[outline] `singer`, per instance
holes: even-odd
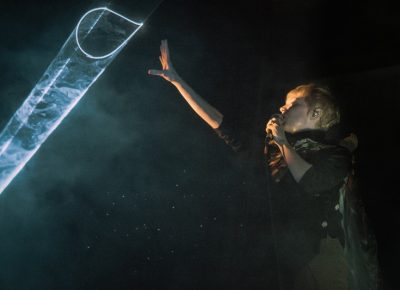
[[[340,225],[341,215],[339,211],[339,191],[351,169],[351,151],[335,139],[327,138],[329,129],[340,122],[339,108],[328,90],[313,84],[297,86],[287,94],[284,105],[280,109],[281,114],[275,115],[266,123],[266,163],[269,169],[269,179],[277,244],[277,255],[281,280],[280,289],[347,289],[347,267],[343,255],[344,238]],[[223,114],[207,102],[199,95],[178,75],[171,62],[167,41],[163,40],[161,44],[161,59],[162,70],[149,70],[148,74],[159,76],[173,84],[193,110],[236,152],[248,150],[237,137]],[[329,263],[321,255],[327,252],[331,253]]]

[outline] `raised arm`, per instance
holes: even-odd
[[[175,86],[186,101],[195,112],[210,126],[214,129],[216,129],[221,125],[223,118],[223,114],[221,113],[215,108],[206,101],[191,88],[177,73],[172,64],[169,51],[167,40],[162,40],[160,48],[161,54],[159,58],[162,66],[162,70],[151,69],[147,72],[151,75],[159,76],[163,78]]]

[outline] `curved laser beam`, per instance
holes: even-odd
[[[122,47],[126,45],[126,44],[134,34],[134,32],[116,48],[111,52],[105,55],[99,56],[94,56],[86,52],[81,46],[78,35],[79,28],[83,19],[89,14],[99,10],[103,12],[108,11],[129,22],[140,27],[142,26],[142,23],[136,22],[125,17],[120,14],[113,11],[105,7],[100,7],[91,10],[85,13],[80,20],[77,25],[77,29],[75,30],[75,34],[76,42],[80,50],[88,57],[94,59],[100,59],[105,58],[111,55],[121,48]],[[97,20],[94,24],[94,26],[97,22]]]
[[[58,126],[117,55],[143,24],[129,19],[106,7],[99,7],[89,11],[82,16],[77,25],[57,55],[23,103],[6,125],[0,135],[0,195],[9,184],[36,152],[47,138]],[[109,51],[103,51],[105,47]]]

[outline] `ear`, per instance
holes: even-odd
[[[321,117],[322,113],[322,109],[320,108],[314,108],[311,114],[311,119],[317,119]]]

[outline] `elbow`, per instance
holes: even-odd
[[[219,128],[221,125],[223,120],[223,116],[222,114],[218,114],[213,120],[211,120],[208,122],[209,124],[214,130]]]
[[[222,123],[215,122],[211,122],[208,124],[212,127],[211,128],[215,130],[219,128],[221,124]]]

